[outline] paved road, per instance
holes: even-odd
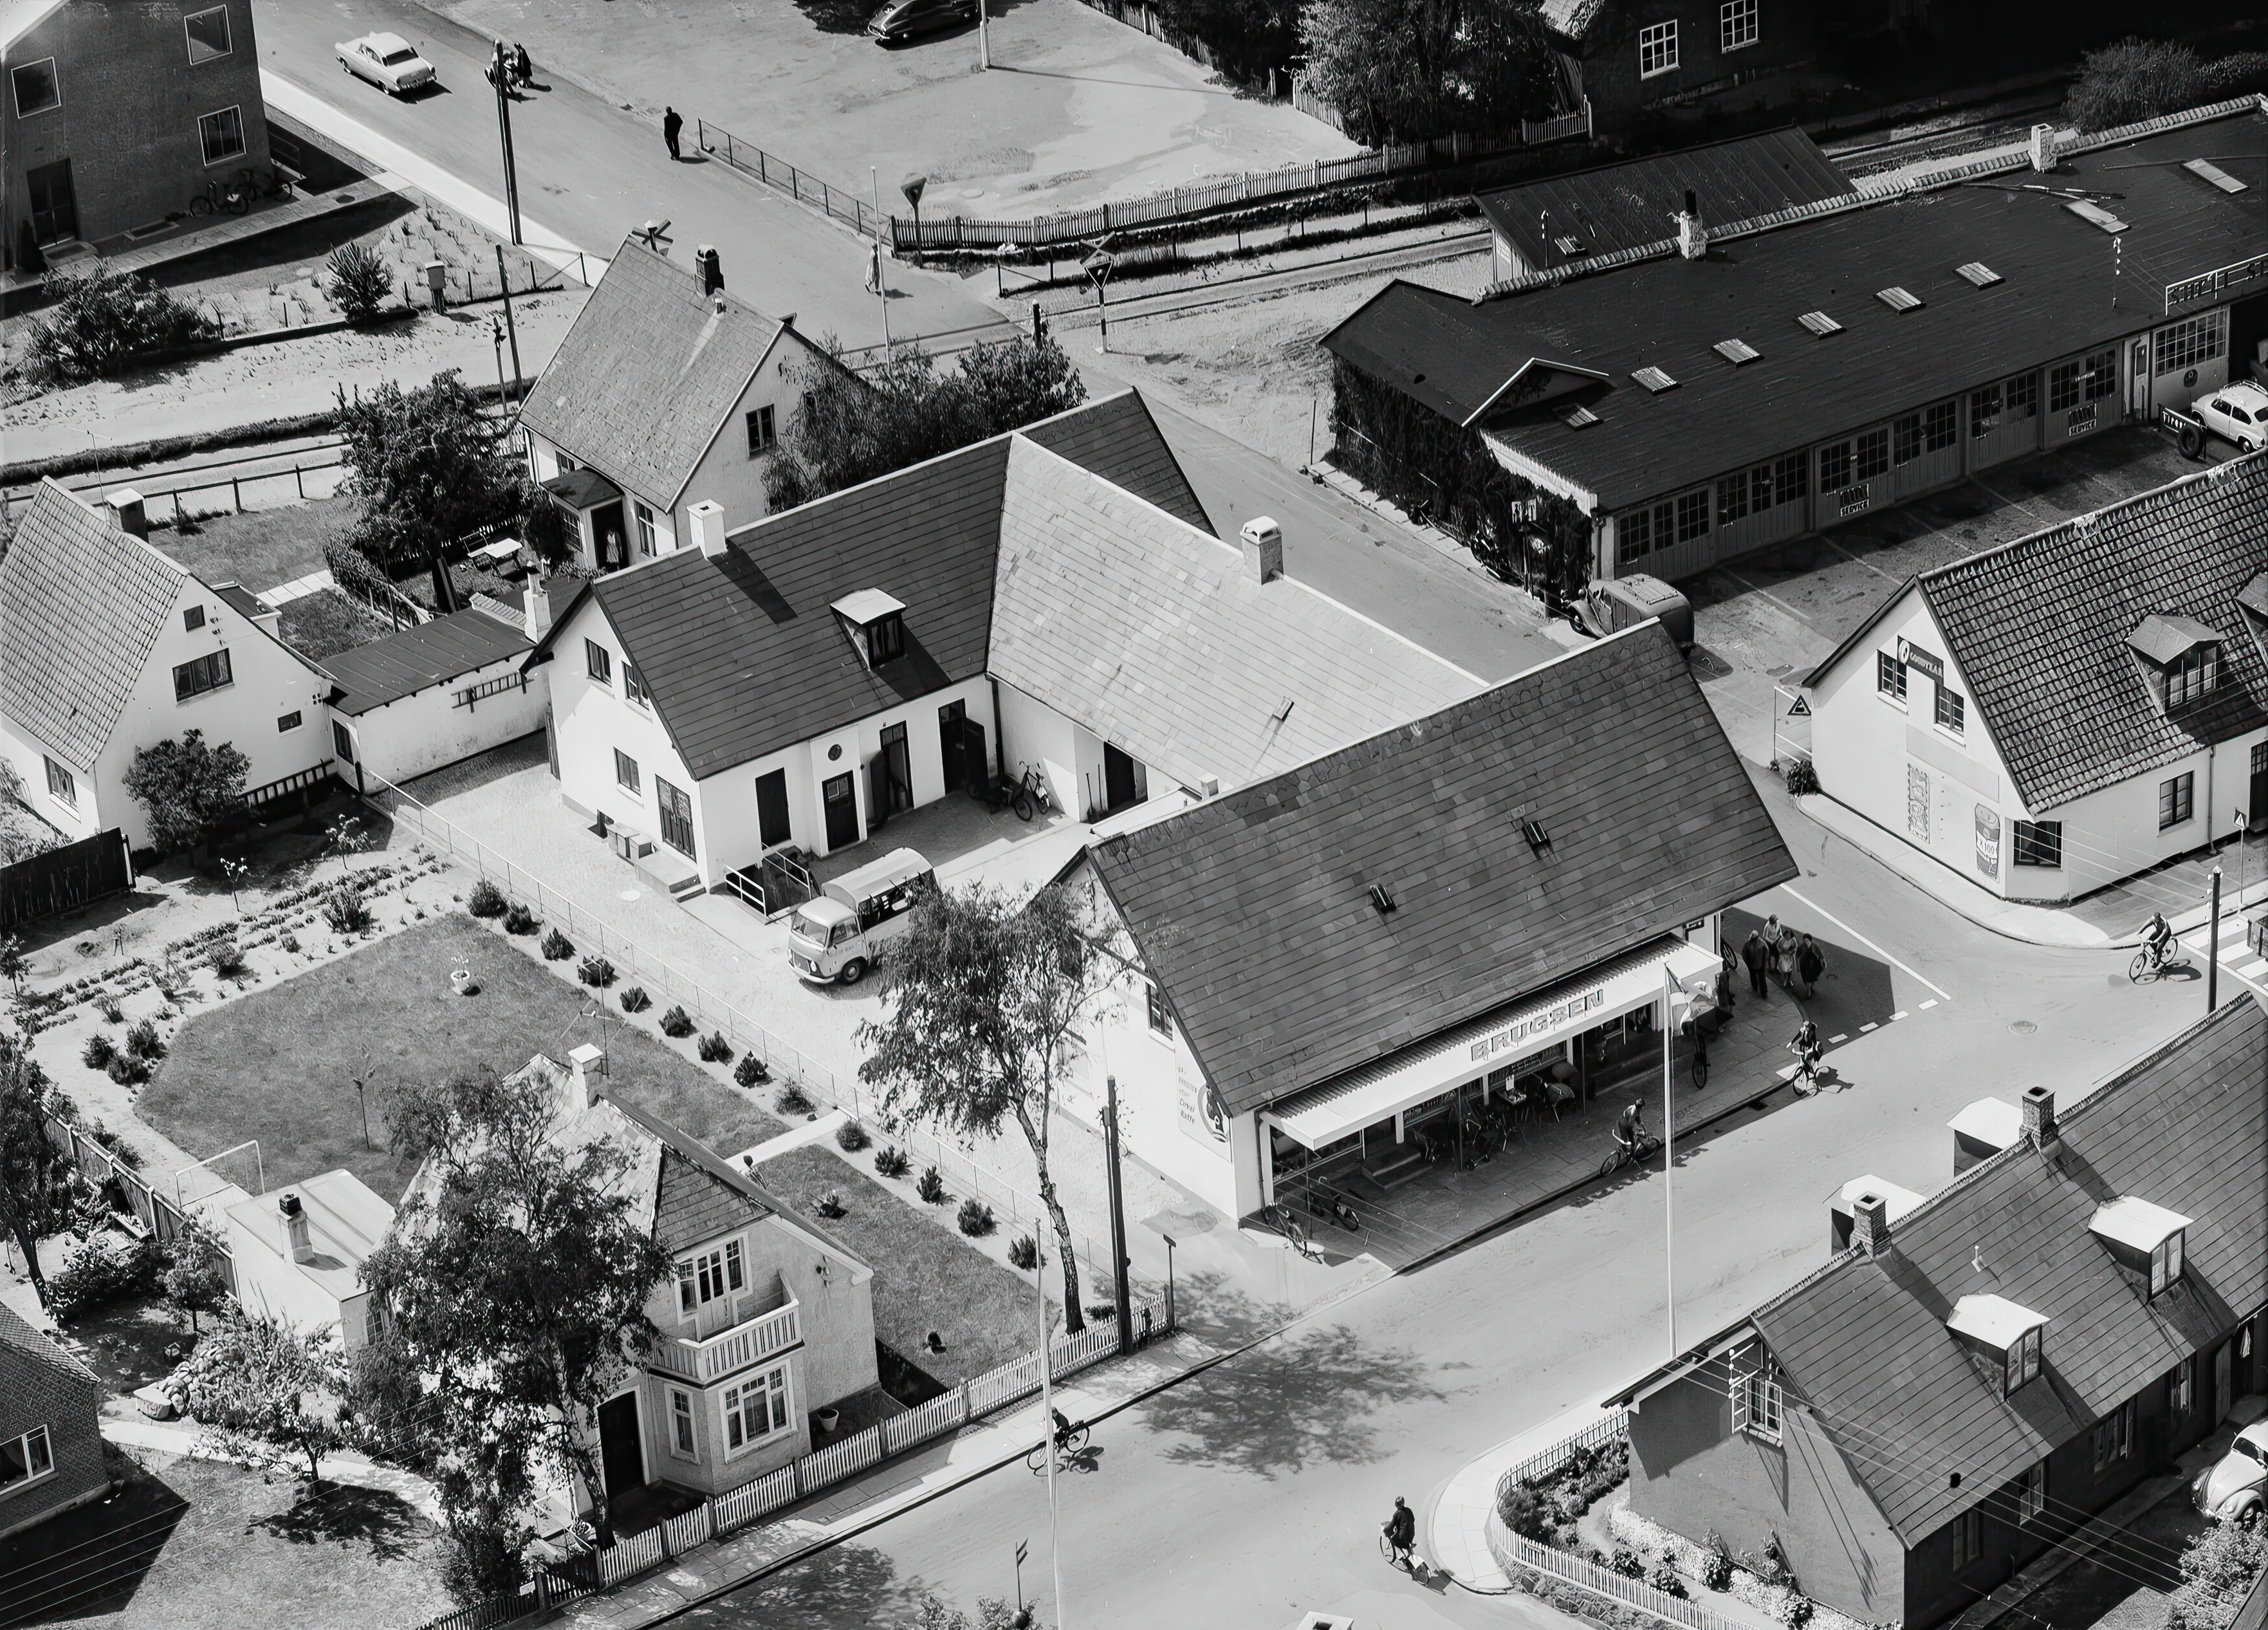
[[[523,213],[592,253],[610,257],[626,232],[650,218],[672,221],[675,256],[688,266],[696,242],[717,246],[729,286],[764,311],[798,313],[799,327],[814,336],[832,333],[852,347],[882,340],[881,304],[865,290],[866,246],[850,231],[727,170],[721,162],[671,163],[657,128],[545,71],[543,40],[532,36],[527,42],[547,90],[527,91],[512,113]],[[262,67],[333,104],[360,122],[494,195],[502,195],[494,95],[482,77],[487,40],[407,0],[344,0],[325,6],[259,5],[257,21]],[[340,71],[331,45],[372,30],[393,30],[413,40],[438,68],[440,90],[399,102]],[[998,326],[999,319],[951,278],[892,265],[890,320],[895,336]],[[688,123],[681,149],[694,156],[694,129]]]
[[[1414,1273],[1385,1282],[1101,1425],[1095,1468],[1063,1481],[1064,1623],[1085,1626],[1171,1621],[1178,1630],[1274,1630],[1307,1607],[1354,1614],[1366,1630],[1377,1626],[1539,1623],[1534,1604],[1432,1590],[1388,1575],[1374,1552],[1374,1530],[1397,1493],[1418,1503],[1483,1450],[1601,1396],[1665,1357],[1663,1182],[1658,1171],[1558,1208]],[[2130,987],[2115,953],[2042,950],[1997,938],[1951,914],[1768,793],[1804,876],[1751,903],[1820,934],[1833,964],[1818,1005],[1822,1032],[1853,1038],[1828,1054],[1835,1071],[1823,1095],[1726,1122],[1685,1152],[1675,1182],[1679,1342],[1690,1345],[1824,1259],[1829,1193],[1867,1172],[1926,1192],[1950,1176],[1949,1115],[1973,1098],[2049,1082],[2069,1099],[2201,1010],[2199,986]],[[961,1604],[1012,1591],[1012,1548],[1030,1537],[1026,1592],[1046,1592],[1049,1524],[1042,1487],[1018,1470],[993,1477],[888,1523],[822,1558],[730,1597],[703,1621],[754,1627],[893,1624],[917,1588],[933,1588]],[[1795,1024],[1788,997],[1777,994],[1763,1015],[1744,997],[1735,1021],[1778,1036]],[[1260,1310],[1230,1308],[1226,1324],[1262,1318]]]

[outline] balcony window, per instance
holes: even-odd
[[[680,1313],[689,1314],[711,1302],[746,1287],[741,1243],[736,1239],[720,1247],[678,1261],[676,1267]]]
[[[749,1380],[725,1390],[722,1402],[727,1458],[756,1445],[774,1432],[786,1429],[789,1418],[786,1368],[784,1364]]]

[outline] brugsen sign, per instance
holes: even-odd
[[[1533,1015],[1471,1044],[1470,1060],[1478,1062],[1539,1036],[1563,1028],[1572,1021],[1606,1004],[1603,986],[1538,1014]]]
[[[1940,657],[1912,645],[1907,639],[1901,637],[1898,642],[1898,659],[1903,665],[1924,674],[1940,686],[1944,680],[1944,664]]]

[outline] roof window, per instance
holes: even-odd
[[[2127,637],[2126,646],[2143,660],[2152,690],[2168,713],[2201,699],[2216,690],[2220,668],[2220,653],[2224,640],[2218,631],[2193,619],[2167,613],[2147,615]]]
[[[2226,193],[2234,194],[2247,190],[2248,184],[2222,170],[2209,160],[2199,158],[2185,162],[2183,167]]]
[[[2128,223],[2096,204],[2085,201],[2067,202],[2065,207],[2074,215],[2109,233],[2116,234],[2126,231]]]
[[[880,590],[862,590],[833,603],[831,606],[865,664],[871,669],[905,655],[905,639],[902,623],[903,604]]]
[[[1675,387],[1677,381],[1659,367],[1650,365],[1635,370],[1630,377],[1652,393],[1658,393]]]
[[[1578,404],[1567,409],[1560,417],[1570,430],[1579,430],[1601,422],[1599,416],[1587,407]]]
[[[1797,320],[1815,335],[1822,337],[1842,331],[1843,325],[1822,311],[1814,311],[1803,314]]]
[[[1961,1296],[1947,1321],[1948,1328],[2000,1369],[2004,1397],[2010,1396],[2038,1376],[2041,1368],[2042,1340],[2047,1317],[1999,1296],[1987,1294]]]
[[[2180,1281],[2183,1269],[2186,1230],[2193,1220],[2136,1197],[2118,1198],[2098,1208],[2089,1223],[2090,1231],[2111,1246],[2114,1257],[2132,1273],[2146,1274],[2149,1296],[2154,1298]]]
[[[1572,236],[1563,235],[1553,239],[1554,246],[1561,255],[1572,258],[1586,254],[1589,252],[1587,246],[1580,240]]]
[[[1971,261],[1956,268],[1957,274],[1977,288],[1986,288],[2004,281],[2001,275],[1982,261]]]
[[[1877,291],[1875,297],[1894,311],[1903,312],[1919,308],[1925,303],[1903,287],[1892,286]]]
[[[1744,341],[1735,338],[1718,342],[1712,349],[1736,367],[1756,359],[1761,354]]]

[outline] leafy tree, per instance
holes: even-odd
[[[910,928],[894,946],[882,1019],[861,1021],[857,1034],[871,1051],[860,1066],[860,1078],[882,1092],[884,1110],[941,1125],[960,1136],[995,1137],[1012,1120],[1022,1133],[1035,1159],[1040,1197],[1057,1231],[1068,1331],[1083,1329],[1078,1266],[1049,1159],[1057,1083],[1081,1051],[1080,1031],[1089,1003],[1116,980],[1124,964],[1113,947],[1090,929],[1084,903],[1073,891],[1049,887],[1023,904],[995,889],[932,892],[913,913]]]
[[[198,1332],[198,1314],[219,1311],[227,1304],[228,1294],[225,1252],[217,1237],[202,1223],[192,1218],[169,1245],[167,1262],[159,1281],[169,1300],[191,1317],[193,1334]]]
[[[1497,131],[1550,111],[1553,95],[1551,62],[1535,0],[1310,0],[1300,19],[1308,77],[1322,96],[1339,109],[1351,136],[1371,143],[1425,139],[1458,130]]]
[[[23,782],[12,764],[0,760],[0,865],[11,864],[60,845],[62,836],[31,810],[24,794]],[[0,558],[4,558],[7,539],[0,535]]]
[[[1155,8],[1169,36],[1194,38],[1206,45],[1218,66],[1234,77],[1248,79],[1290,64],[1299,47],[1299,0],[1160,0]]]
[[[26,372],[45,385],[64,385],[123,372],[141,357],[216,337],[220,328],[211,319],[139,275],[116,270],[99,260],[86,272],[50,271],[43,286],[55,303],[33,327],[25,349]]]
[[[2194,49],[2182,42],[2131,38],[2084,55],[2080,73],[2068,91],[2063,115],[2083,133],[2124,125],[2196,105],[2205,99],[2205,75]]]
[[[209,1443],[228,1457],[259,1461],[306,1459],[310,1486],[320,1487],[320,1461],[342,1443],[336,1415],[343,1370],[335,1332],[301,1333],[283,1321],[240,1315],[219,1321],[167,1381],[168,1391],[178,1407],[206,1426]]]
[[[14,1240],[42,1307],[49,1305],[49,1290],[35,1249],[40,1240],[68,1227],[77,1213],[76,1170],[69,1156],[48,1134],[48,1120],[64,1118],[68,1104],[30,1054],[28,1039],[0,1033],[0,1224]]]
[[[198,729],[189,729],[179,741],[170,738],[137,751],[122,780],[126,791],[143,805],[149,818],[153,844],[162,851],[203,851],[225,825],[243,811],[249,760],[231,743],[208,747]]]
[[[2247,1594],[2268,1564],[2268,1531],[2257,1522],[2229,1521],[2213,1524],[2189,1543],[2177,1562],[2182,1582],[2171,1594],[2168,1614],[2169,1630],[2220,1630],[2232,1623]]]
[[[21,994],[25,977],[31,968],[31,963],[19,936],[10,936],[0,939],[0,979],[5,979],[18,993]]]
[[[1032,1609],[1028,1605],[1020,1610],[1010,1606],[1003,1598],[979,1598],[976,1619],[932,1593],[924,1593],[916,1606],[913,1618],[906,1622],[905,1630],[1030,1630],[1035,1621]]]
[[[974,440],[1000,434],[1079,407],[1086,398],[1086,385],[1074,363],[1051,336],[1036,344],[1027,336],[1020,334],[1004,341],[979,341],[961,354],[954,383],[965,395]]]
[[[593,1497],[598,1526],[607,1529],[606,1492],[600,1467],[595,1413],[657,1336],[644,1309],[671,1272],[670,1259],[617,1186],[630,1154],[603,1140],[571,1150],[553,1139],[549,1090],[538,1076],[509,1083],[486,1068],[441,1083],[405,1088],[388,1121],[393,1149],[426,1165],[423,1177],[399,1211],[392,1235],[364,1265],[364,1279],[413,1364],[438,1379],[437,1438],[450,1465],[441,1487],[451,1521],[474,1521],[488,1508],[501,1520],[526,1503],[533,1465],[574,1475]]]
[[[328,279],[328,294],[352,322],[365,322],[375,317],[393,295],[394,286],[390,267],[372,248],[358,241],[351,241],[336,248],[325,263]]]
[[[526,482],[520,465],[509,453],[497,429],[482,415],[477,397],[453,370],[435,376],[430,385],[407,392],[391,382],[350,402],[342,388],[338,396],[348,491],[362,499],[364,513],[350,539],[355,547],[380,566],[396,570],[422,563],[431,574],[437,606],[444,612],[460,609],[442,555],[446,547],[479,527],[513,521],[521,512]]]
[[[1522,0],[1493,0],[1469,7],[1460,54],[1462,87],[1468,104],[1462,128],[1491,133],[1513,130],[1522,120],[1544,118],[1556,107],[1556,62],[1538,6]]]

